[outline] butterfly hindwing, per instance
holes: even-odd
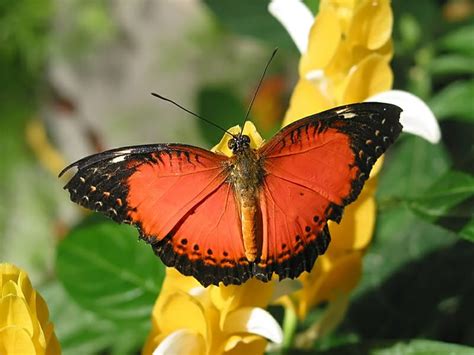
[[[317,193],[303,186],[268,173],[261,191],[260,198],[263,220],[262,234],[263,238],[262,254],[257,266],[257,277],[264,280],[270,278],[273,271],[281,278],[295,278],[304,271],[310,271],[317,257],[325,252],[330,240],[330,236],[324,219],[319,217],[324,214],[330,203]]]
[[[212,284],[217,285],[222,281],[225,285],[232,284],[241,284],[252,276],[251,263],[246,260],[242,240],[240,219],[232,187],[228,184],[223,184],[187,213],[189,214],[179,222],[166,238],[152,244],[153,248],[167,266],[175,267],[185,275],[194,276],[199,282],[205,286]]]
[[[300,120],[284,128],[258,151],[263,158],[266,175],[261,195],[261,206],[266,224],[263,231],[263,248],[260,270],[273,270],[282,277],[296,277],[303,271],[311,268],[317,255],[324,252],[330,239],[327,223],[329,219],[339,222],[345,206],[357,198],[376,160],[398,136],[401,130],[399,119],[401,109],[394,105],[378,103],[364,103],[338,107]]]

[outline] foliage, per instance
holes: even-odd
[[[377,192],[379,212],[374,243],[365,255],[363,278],[354,295],[345,322],[335,331],[312,346],[326,354],[419,354],[470,353],[474,344],[473,298],[474,236],[474,81],[474,25],[472,13],[454,21],[446,14],[456,1],[420,1],[393,1],[395,56],[392,65],[395,75],[395,88],[408,90],[424,98],[440,121],[443,136],[441,144],[431,145],[415,137],[403,136],[387,156]],[[164,269],[147,246],[138,241],[136,230],[89,217],[77,224],[70,222],[66,227],[57,221],[66,196],[59,188],[59,182],[39,165],[25,140],[25,126],[32,116],[38,115],[47,87],[44,71],[51,50],[59,46],[72,57],[103,45],[119,32],[104,2],[76,4],[79,10],[73,22],[76,28],[52,43],[50,33],[55,14],[50,1],[4,1],[0,7],[0,32],[2,36],[0,51],[0,79],[9,86],[0,95],[0,137],[2,156],[0,163],[0,245],[0,259],[11,262],[18,260],[34,269],[35,278],[50,309],[51,317],[64,353],[130,353],[140,348],[150,328],[149,317],[164,276]],[[202,2],[221,34],[218,40],[221,45],[237,38],[253,43],[269,53],[274,46],[281,46],[281,62],[296,63],[298,54],[288,36],[266,9],[267,2],[206,0]],[[197,109],[203,117],[218,118],[225,128],[236,123],[227,120],[243,117],[251,93],[223,80],[217,85],[206,83],[196,88]],[[199,128],[203,140],[211,147],[222,134],[199,122]],[[292,66],[291,73],[285,67],[277,73],[290,86],[296,71]],[[315,309],[297,329],[303,332],[319,314]],[[16,238],[21,238],[21,247],[7,248]],[[283,92],[283,106],[290,92]],[[281,123],[272,121],[270,131]],[[318,8],[308,1],[313,12]],[[20,232],[29,225],[28,234]],[[388,343],[385,339],[400,339]]]

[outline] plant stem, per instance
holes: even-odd
[[[286,353],[292,346],[294,341],[298,319],[294,307],[289,306],[285,307],[285,312],[283,322],[283,331],[284,335],[283,340],[283,353]]]

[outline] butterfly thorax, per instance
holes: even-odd
[[[255,261],[261,248],[258,241],[262,239],[258,237],[258,224],[260,207],[258,203],[260,188],[262,184],[264,176],[264,171],[262,161],[255,151],[250,146],[250,141],[247,135],[239,135],[229,141],[229,146],[233,151],[233,155],[228,162],[228,182],[232,185],[236,199],[239,205],[242,228],[242,234],[246,258],[250,261]]]

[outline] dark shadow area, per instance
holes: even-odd
[[[443,142],[448,150],[453,162],[453,169],[459,170],[470,174],[474,174],[474,146],[472,137],[474,136],[474,124],[466,122],[461,122],[454,120],[445,120],[440,123],[443,134]]]
[[[431,339],[474,346],[474,273],[474,244],[462,240],[452,246],[429,254],[415,262],[408,263],[384,282],[380,287],[364,294],[352,302],[345,321],[342,325],[340,330],[353,332],[359,335],[362,340],[371,339],[420,338]]]

